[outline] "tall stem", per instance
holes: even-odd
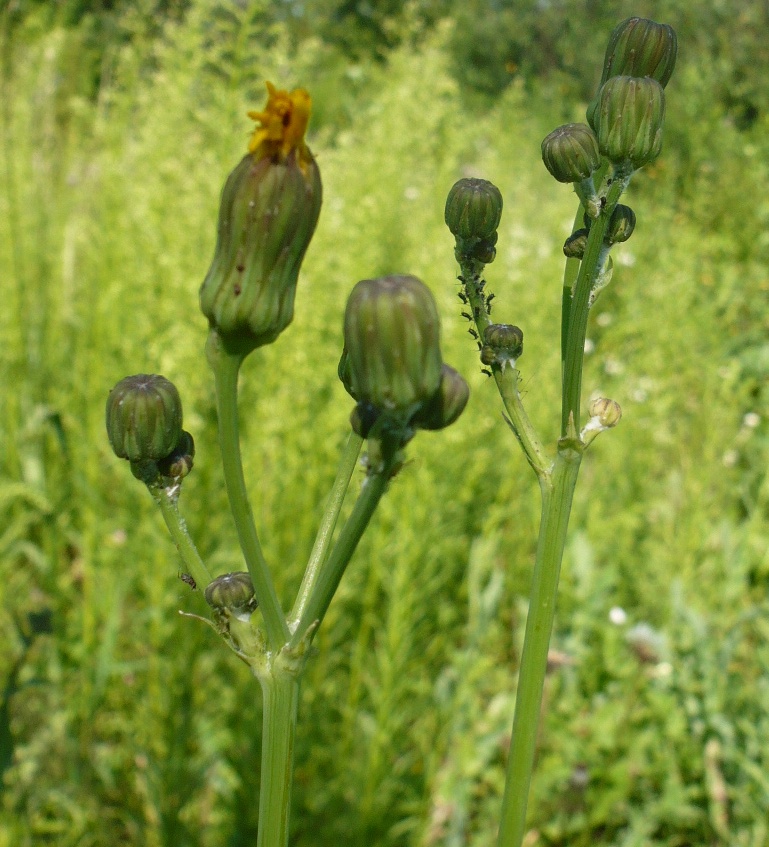
[[[229,500],[241,547],[254,587],[255,595],[261,609],[271,649],[277,650],[288,640],[289,632],[286,620],[279,603],[273,580],[263,554],[256,530],[246,488],[240,450],[237,403],[237,386],[239,369],[244,357],[240,354],[227,352],[216,332],[211,330],[206,350],[215,378],[220,444],[224,477]]]
[[[257,840],[257,847],[287,847],[289,825],[293,768],[293,758],[299,690],[299,679],[294,675],[277,670],[273,673],[259,677],[263,693],[263,725],[261,767],[261,784],[259,806],[259,824]]]
[[[560,572],[573,496],[581,460],[581,452],[567,447],[560,449],[550,479],[541,479],[542,507],[540,530],[519,677],[511,742],[498,840],[499,847],[520,847],[525,833],[526,811],[535,754],[543,689]]]

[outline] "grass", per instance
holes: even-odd
[[[153,47],[141,41],[110,56],[97,100],[82,95],[76,31],[54,30],[12,44],[3,87],[0,205],[0,373],[0,631],[8,647],[0,661],[1,845],[240,845],[254,842],[261,709],[254,684],[204,627],[176,613],[204,608],[177,577],[177,557],[149,497],[108,450],[102,420],[106,391],[127,372],[161,372],[179,385],[199,455],[181,502],[191,530],[217,573],[241,567],[218,466],[212,381],[202,358],[205,328],[195,300],[213,248],[218,191],[246,142],[245,109],[261,104],[263,77],[287,86],[320,80],[313,145],[324,177],[325,206],[304,267],[294,324],[275,345],[253,356],[245,366],[242,399],[246,470],[265,547],[285,606],[295,591],[345,434],[349,402],[336,376],[344,299],[357,279],[393,272],[412,272],[429,283],[442,309],[444,358],[468,376],[474,394],[463,418],[445,433],[419,435],[346,575],[305,678],[297,743],[292,844],[488,845],[498,812],[537,517],[533,478],[507,432],[458,310],[451,240],[441,220],[445,193],[459,175],[478,174],[497,182],[506,198],[497,261],[488,269],[497,317],[523,326],[525,401],[538,428],[556,435],[561,245],[573,214],[574,200],[540,165],[538,142],[556,123],[580,117],[580,103],[548,110],[556,92],[512,87],[485,115],[469,112],[449,74],[442,30],[418,53],[399,49],[384,68],[366,66],[323,85],[324,47],[313,43],[294,59],[278,33],[267,53],[245,13],[213,37],[205,2]],[[741,134],[707,106],[708,73],[684,62],[670,88],[669,148],[628,194],[640,221],[591,324],[585,386],[618,399],[626,413],[622,424],[591,447],[578,491],[563,576],[531,814],[530,845],[763,845],[767,838],[767,497],[767,149],[762,126]],[[624,609],[626,623],[610,622],[613,607]]]

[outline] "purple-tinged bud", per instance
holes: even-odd
[[[177,446],[182,436],[182,403],[176,387],[167,379],[158,375],[140,374],[124,378],[111,390],[106,403],[106,425],[108,437],[113,450],[118,457],[127,459],[133,463],[156,462],[167,457]]]
[[[623,76],[609,78],[600,90],[596,118],[600,153],[616,165],[624,165],[628,163],[635,169],[654,161],[661,151],[665,106],[664,90],[655,79]]]
[[[488,365],[497,364],[503,371],[508,363],[514,368],[517,360],[523,353],[523,331],[515,325],[501,324],[489,324],[484,332],[481,356],[483,363]]]
[[[209,583],[204,592],[205,600],[216,613],[227,613],[241,620],[247,620],[258,606],[251,577],[247,572],[235,572],[220,576]]]
[[[580,260],[583,258],[586,247],[589,232],[587,228],[581,228],[572,233],[565,241],[563,247],[564,255],[568,258],[575,258]]]
[[[404,425],[422,405],[431,399],[440,385],[442,366],[439,338],[439,319],[434,299],[430,291],[420,280],[410,276],[390,276],[358,282],[348,298],[344,321],[344,340],[348,356],[350,380],[353,396],[376,407],[380,412]]]
[[[444,363],[442,367],[442,371],[440,387],[433,397],[417,414],[412,420],[412,425],[425,430],[440,430],[454,423],[462,413],[469,399],[469,386],[462,376],[454,369]]]
[[[195,452],[194,440],[191,434],[183,430],[179,442],[171,454],[157,463],[159,471],[163,476],[174,480],[178,482],[187,476],[193,468]]]

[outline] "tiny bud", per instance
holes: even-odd
[[[176,387],[167,379],[158,375],[140,374],[124,378],[111,390],[106,403],[106,427],[109,440],[115,454],[132,462],[155,462],[168,456],[178,444],[182,434],[182,404]]]
[[[600,152],[614,164],[621,165],[628,163],[635,169],[654,161],[661,151],[665,107],[664,90],[655,79],[618,76],[609,79],[600,90],[597,115],[597,132]]]
[[[431,399],[440,386],[442,363],[439,342],[439,321],[436,304],[430,290],[419,280],[411,276],[391,276],[383,278],[364,280],[356,284],[348,299],[344,321],[344,340],[348,355],[351,393],[362,402],[369,403],[401,424],[405,424],[423,404]]]
[[[373,426],[379,417],[380,413],[378,409],[369,403],[359,403],[354,407],[350,417],[350,425],[354,432],[361,438],[367,438]]]
[[[489,239],[496,231],[500,222],[503,204],[501,193],[495,185],[487,180],[472,178],[468,178],[457,181],[448,193],[445,209],[445,223],[456,238],[465,241]]]
[[[610,245],[627,241],[633,233],[636,223],[636,216],[632,209],[626,205],[618,204],[612,213],[605,236],[605,241]]]
[[[597,418],[601,426],[606,429],[611,428],[617,425],[621,419],[622,415],[622,411],[620,405],[614,400],[607,398],[597,398],[591,402],[589,409],[589,413],[591,417]]]
[[[191,434],[183,430],[179,442],[170,455],[158,462],[158,469],[163,476],[179,481],[188,475],[193,468],[195,452],[194,440]]]
[[[523,351],[523,331],[515,325],[501,324],[491,324],[486,327],[483,339],[484,343],[481,353],[482,362],[487,365],[498,364],[503,370],[508,363],[513,367]]]
[[[217,243],[212,263],[200,290],[200,306],[212,329],[217,330],[226,349],[244,354],[260,346],[273,342],[292,320],[297,279],[301,263],[316,226],[321,206],[322,188],[318,167],[303,139],[311,108],[309,95],[301,89],[290,92],[277,90],[268,82],[269,99],[264,111],[248,113],[259,123],[249,146],[249,151],[228,177],[222,192],[219,216]]]
[[[227,612],[242,620],[247,620],[258,605],[256,600],[252,581],[250,575],[246,572],[235,572],[216,577],[206,588],[204,594],[206,602],[217,612]]]
[[[559,127],[550,133],[543,141],[541,147],[542,159],[547,169],[556,180],[563,183],[580,183],[587,179],[599,168],[601,161],[596,136],[590,127],[584,124],[574,123]]]
[[[454,423],[462,413],[469,399],[469,386],[462,376],[454,369],[444,363],[442,367],[442,371],[440,387],[433,397],[417,414],[412,420],[412,425],[425,430],[440,430]]]
[[[568,258],[582,259],[584,255],[585,250],[589,233],[588,229],[585,228],[574,231],[566,240],[563,246],[564,255]]]

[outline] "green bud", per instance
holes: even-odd
[[[206,588],[204,594],[206,602],[217,612],[227,612],[240,619],[247,619],[257,607],[253,584],[250,575],[246,572],[235,572],[216,577]]]
[[[176,387],[163,376],[140,374],[124,378],[111,390],[106,403],[106,425],[108,437],[113,450],[118,457],[127,459],[133,463],[154,462],[165,458],[175,449],[182,435],[182,404]]]
[[[318,169],[314,159],[304,163],[294,150],[283,161],[247,154],[229,176],[222,192],[216,249],[211,266],[200,290],[200,305],[212,328],[219,333],[229,350],[245,353],[274,341],[292,320],[296,287],[300,266],[314,231],[320,211],[322,188]]]
[[[583,258],[586,247],[589,232],[587,228],[583,228],[577,230],[568,237],[564,243],[563,248],[564,255],[568,258],[575,258],[580,260]]]
[[[445,208],[445,221],[452,234],[459,240],[468,241],[489,239],[496,231],[500,222],[503,204],[501,193],[495,185],[487,180],[472,178],[464,178],[455,183],[448,195]]]
[[[558,181],[564,183],[580,183],[589,178],[600,166],[601,161],[596,136],[589,126],[579,123],[572,123],[557,128],[544,138],[541,147],[542,159],[550,174]]]
[[[629,163],[635,169],[654,161],[661,151],[665,107],[664,90],[655,79],[618,76],[609,79],[600,90],[597,116],[597,132],[600,152],[616,165]]]
[[[454,369],[443,363],[440,387],[431,400],[422,408],[412,420],[412,425],[425,430],[440,430],[454,423],[462,413],[469,399],[469,386],[462,376]]]
[[[358,282],[348,298],[344,321],[344,336],[353,396],[405,424],[420,407],[434,395],[440,384],[442,363],[439,342],[439,322],[436,304],[430,290],[419,280],[411,276],[391,276]]]
[[[158,469],[163,476],[178,481],[187,476],[193,468],[195,452],[194,440],[191,434],[183,430],[179,442],[170,455],[158,462]]]
[[[482,360],[486,365],[497,364],[504,370],[505,366],[510,363],[511,367],[515,367],[516,360],[523,354],[523,331],[515,325],[501,324],[490,324],[485,330],[483,339]]]
[[[597,398],[591,402],[589,409],[589,414],[591,418],[595,418],[600,426],[605,429],[611,428],[617,425],[621,419],[622,413],[620,405],[614,400],[607,398]]]
[[[650,77],[658,81],[664,89],[672,75],[677,57],[677,35],[671,26],[643,18],[631,17],[618,25],[611,34],[606,52],[601,84],[614,76]]]
[[[610,245],[627,241],[633,233],[636,222],[636,216],[632,209],[626,205],[618,204],[612,213],[605,236],[605,241]]]

